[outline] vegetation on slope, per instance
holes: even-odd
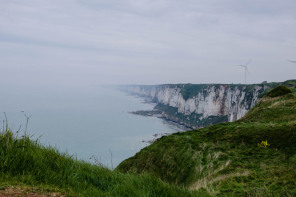
[[[242,119],[233,123],[224,123],[197,130],[184,132],[162,137],[150,146],[143,149],[133,157],[126,160],[119,165],[118,169],[124,172],[151,173],[170,183],[185,186],[193,190],[204,191],[211,195],[224,196],[296,196],[296,98],[294,94],[282,90],[283,86],[273,92],[264,96],[260,102]]]
[[[275,97],[282,96],[287,94],[292,93],[292,90],[287,87],[283,85],[281,85],[277,87],[266,93],[266,97]]]
[[[153,176],[149,175],[123,174],[119,172],[110,170],[99,166],[79,161],[68,155],[60,152],[53,148],[40,145],[37,141],[33,141],[26,137],[17,138],[13,133],[7,128],[0,132],[0,191],[12,185],[17,185],[17,191],[14,193],[19,193],[21,187],[28,188],[34,187],[41,188],[37,191],[52,191],[69,196],[194,196],[195,194],[181,187],[170,185]],[[0,195],[4,195],[3,191]]]

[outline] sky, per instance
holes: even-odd
[[[244,65],[251,59],[248,68],[247,83],[260,83],[264,81],[283,81],[296,78],[296,64],[287,60],[296,60],[296,0],[290,0],[182,0],[41,0],[0,0],[0,85],[37,84],[47,86],[70,86],[108,84],[156,84],[179,83],[244,83],[244,69],[236,65]]]

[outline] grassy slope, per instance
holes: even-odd
[[[195,193],[178,186],[170,185],[151,175],[123,174],[119,172],[110,170],[105,168],[80,161],[74,159],[68,155],[59,152],[55,149],[48,147],[44,147],[36,141],[33,141],[28,138],[17,138],[10,130],[6,129],[0,133],[0,189],[10,185],[16,185],[27,188],[30,186],[36,187],[43,191],[52,191],[71,196],[160,196],[195,196]]]
[[[227,196],[231,195],[258,196],[296,196],[296,99],[294,94],[291,93],[284,96],[270,98],[266,97],[242,119],[233,123],[224,123],[207,127],[202,129],[179,133],[163,137],[150,146],[143,149],[133,157],[126,160],[119,165],[118,169],[125,172],[136,172],[141,173],[146,172],[151,173],[170,183],[185,186],[193,190],[205,191],[210,194],[215,195]],[[266,140],[270,145],[265,148],[257,145]]]

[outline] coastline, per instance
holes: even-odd
[[[163,111],[162,112],[157,109],[157,104],[156,107],[152,110],[143,110],[128,112],[131,114],[137,115],[150,117],[154,117],[162,119],[168,122],[173,123],[186,128],[186,129],[191,130],[197,129],[197,127],[187,124],[183,122],[178,121],[174,119],[170,118],[170,116]]]
[[[132,93],[122,90],[120,90],[126,93],[128,95],[142,100],[141,103],[144,103],[153,105],[153,109],[151,110],[140,110],[127,112],[134,115],[146,116],[149,117],[154,117],[159,118],[169,123],[172,123],[185,128],[184,131],[198,129],[203,128],[202,126],[198,126],[186,123],[182,121],[179,121],[178,118],[174,117],[170,115],[165,112],[167,110],[163,109],[162,110],[161,104],[154,101],[150,98],[146,96],[140,96],[137,94]]]

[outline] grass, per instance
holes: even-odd
[[[33,141],[28,137],[17,137],[17,135],[7,128],[0,132],[0,186],[5,187],[13,185],[28,187],[44,188],[42,190],[58,192],[67,196],[194,196],[197,194],[182,187],[171,185],[162,181],[158,178],[154,176],[146,174],[139,175],[133,173],[123,174],[117,171],[112,171],[106,168],[80,161],[65,153],[61,153],[54,148],[42,146],[38,141]]]
[[[294,94],[284,91],[286,93],[280,93],[276,96],[268,94],[242,119],[233,123],[223,123],[207,127],[202,129],[173,134],[169,136],[164,136],[148,147],[143,149],[133,157],[124,161],[118,166],[118,170],[126,172],[149,173],[159,177],[163,180],[172,184],[183,186],[195,191],[203,191],[210,195],[221,196],[296,196],[296,98]],[[265,148],[257,145],[266,140],[271,145]],[[276,89],[275,92],[282,92]]]

